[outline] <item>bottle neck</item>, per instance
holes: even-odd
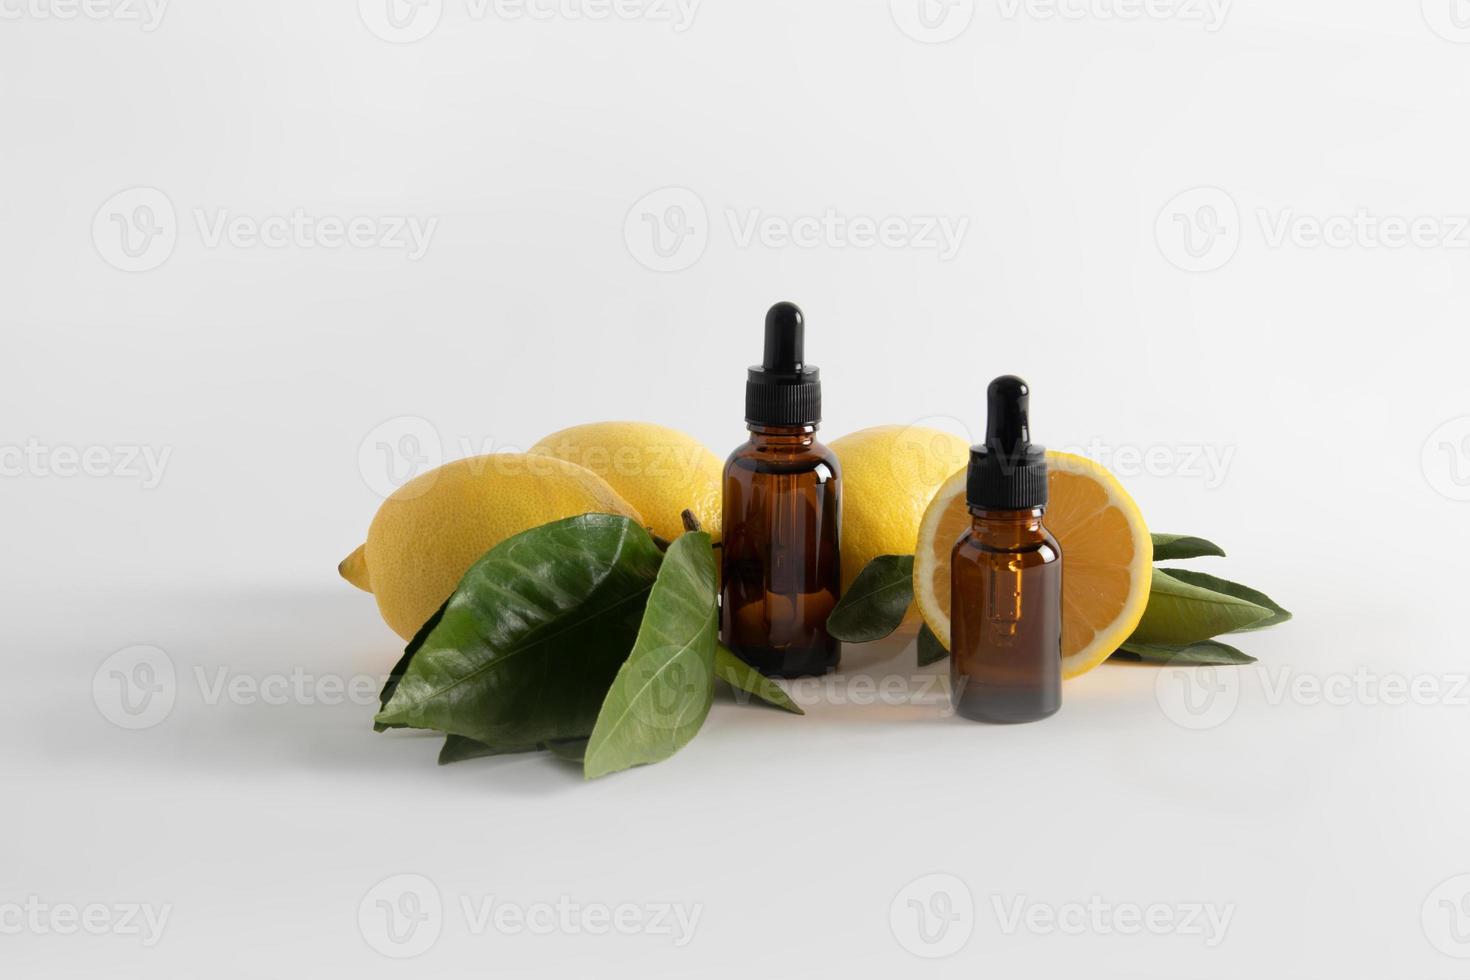
[[[1011,549],[1027,546],[1043,539],[1047,533],[1043,525],[1044,507],[1013,510],[1000,510],[970,507],[973,531],[986,543],[998,548]]]
[[[819,426],[815,424],[799,426],[768,426],[748,423],[751,444],[761,447],[796,449],[810,447],[816,442],[815,436]]]

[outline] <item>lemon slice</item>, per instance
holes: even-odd
[[[1082,456],[1048,451],[1049,502],[1044,523],[1061,546],[1063,561],[1063,610],[1062,643],[1064,678],[1079,676],[1109,657],[1137,626],[1149,599],[1153,543],[1137,505],[1108,470]],[[950,640],[950,554],[955,543],[972,522],[965,502],[966,472],[962,469],[944,483],[926,509],[920,529],[914,569],[914,589],[918,608],[930,629],[948,649]]]

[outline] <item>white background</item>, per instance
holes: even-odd
[[[169,906],[162,937],[71,934],[0,918],[0,958],[10,976],[813,976],[1444,977],[1467,973],[1470,858],[1464,591],[1470,530],[1470,392],[1466,392],[1470,6],[1458,0],[1238,0],[1212,21],[1219,4],[1085,2],[934,4],[925,30],[912,3],[705,0],[687,22],[670,7],[598,8],[431,3],[395,33],[378,2],[170,3],[159,19],[120,1],[68,19],[64,0],[0,0],[0,503],[4,813],[0,820],[0,913],[26,903]],[[384,672],[400,650],[368,597],[337,579],[335,563],[363,539],[384,473],[358,460],[365,441],[431,432],[440,458],[523,446],[569,423],[627,417],[683,427],[723,455],[741,439],[743,368],[757,359],[762,311],[777,298],[802,303],[826,386],[825,435],[922,419],[962,433],[982,426],[983,383],[1003,371],[1027,376],[1041,440],[1108,453],[1156,530],[1206,534],[1232,554],[1199,566],[1264,588],[1298,614],[1286,627],[1240,640],[1261,664],[1227,675],[1225,714],[1182,716],[1153,668],[1109,664],[1067,686],[1065,711],[1047,724],[1000,730],[944,718],[936,707],[813,697],[806,718],[720,702],[699,738],[670,762],[592,783],[545,756],[434,766],[434,740],[371,734],[368,706],[207,696],[218,678],[349,677]],[[459,902],[682,903],[702,911],[691,943],[660,935],[473,934]],[[1222,942],[1195,935],[1002,928],[1015,903],[1057,910],[1090,902],[1231,909]],[[426,252],[211,238],[221,216],[252,226],[293,215],[435,222]],[[141,731],[109,723],[91,693],[108,657],[139,644],[161,649],[177,680],[172,711]],[[804,246],[740,235],[753,215],[785,222],[831,213],[844,221],[966,222],[957,252],[844,238]],[[408,964],[381,955],[369,934],[379,881],[423,874],[444,903],[437,942]],[[930,911],[974,905],[950,959],[904,935],[914,895]],[[843,678],[913,674],[903,638],[849,653]],[[648,220],[691,231],[667,260],[653,252]],[[124,256],[118,220],[162,231]],[[1391,679],[1421,684],[1420,704],[1392,703]],[[169,454],[153,480],[127,454]],[[1162,463],[1142,473],[1126,454],[1154,449]],[[1214,473],[1189,462],[1205,451],[1229,462]],[[1280,687],[1303,677],[1346,696]],[[94,446],[92,476],[66,460]],[[916,878],[948,874],[942,897]]]

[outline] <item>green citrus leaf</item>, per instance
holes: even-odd
[[[883,555],[874,559],[863,569],[845,592],[829,616],[826,624],[828,633],[838,640],[855,643],[868,642],[888,636],[901,624],[913,599],[912,579],[914,559],[913,555]]]
[[[715,675],[737,691],[736,700],[745,701],[741,694],[749,694],[769,704],[795,714],[804,715],[804,710],[791,699],[789,695],[776,681],[767,677],[741,659],[721,643],[716,649],[714,665]]]
[[[1225,551],[1214,543],[1199,537],[1169,534],[1152,534],[1154,562],[1215,556],[1224,557]]]
[[[1291,619],[1293,615],[1262,592],[1241,584],[1211,575],[1191,570],[1170,568],[1168,572],[1173,577],[1190,584],[1250,602],[1270,610],[1273,615],[1247,626],[1240,627],[1238,631],[1250,631],[1263,629],[1283,623]]]
[[[428,635],[438,624],[448,603],[448,599],[417,632],[407,645],[404,652],[391,670],[379,697],[380,709],[389,702],[409,664]],[[410,726],[402,724],[387,725],[380,722],[374,724],[374,731],[380,732],[395,728],[405,728]]]
[[[1255,658],[1230,645],[1214,640],[1206,640],[1183,646],[1172,646],[1126,642],[1115,655],[1144,662],[1168,665],[1241,665],[1257,662]]]
[[[715,585],[715,563],[709,533],[688,531],[670,545],[651,591],[633,650],[619,670],[602,705],[585,752],[585,775],[588,779],[669,758],[692,739],[701,727],[712,705],[718,612]]]
[[[938,638],[930,629],[926,623],[919,632],[917,643],[917,657],[919,667],[927,666],[945,659],[949,654]]]
[[[585,738],[575,739],[556,740],[546,743],[543,747],[551,752],[555,757],[580,765],[584,763],[585,755],[589,740]]]
[[[448,735],[438,757],[438,764],[443,765],[477,758],[538,751],[542,746],[534,745],[511,747],[496,747],[458,735]]]
[[[497,747],[529,746],[556,739],[585,737],[592,731],[603,698],[632,645],[662,557],[644,528],[620,516],[589,514],[531,529],[500,543],[469,569],[437,619],[426,625],[377,719],[379,725],[435,729]]]
[[[1149,601],[1141,621],[1127,642],[1184,646],[1247,627],[1273,616],[1269,608],[1244,599],[1184,581],[1174,571],[1154,567]]]

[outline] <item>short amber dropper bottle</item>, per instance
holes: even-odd
[[[839,534],[841,518],[841,477],[837,457],[815,438],[821,419],[821,390],[819,369],[804,362],[804,320],[801,310],[792,303],[778,303],[766,313],[763,363],[748,369],[744,415],[751,438],[728,456],[723,477],[721,632],[724,643],[748,663],[767,675],[790,677],[824,674],[838,665],[841,645],[826,632],[826,620],[840,595]]]
[[[957,713],[974,721],[1016,723],[1044,719],[1057,711],[1061,703],[1061,635],[1062,555],[1059,545],[1042,523],[1047,500],[1047,466],[1044,448],[1031,443],[1029,428],[1029,388],[1021,378],[1006,376],[995,379],[987,389],[988,415],[985,443],[971,448],[966,497],[973,524],[956,543],[951,555],[951,695]]]

